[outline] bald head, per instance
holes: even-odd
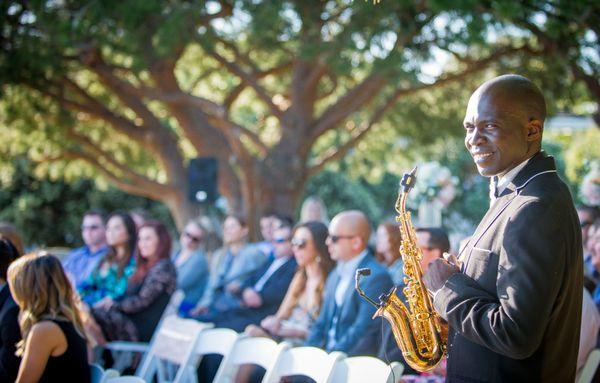
[[[351,210],[340,213],[333,218],[332,222],[337,219],[339,227],[343,229],[349,235],[355,235],[359,237],[366,243],[368,242],[370,235],[370,225],[367,218],[363,212],[356,210]]]
[[[482,84],[475,92],[472,97],[478,96],[481,97],[491,97],[499,104],[513,111],[513,113],[520,113],[525,118],[529,120],[538,120],[543,123],[546,117],[546,105],[544,97],[539,88],[530,80],[523,76],[512,74],[507,74],[489,80]]]
[[[503,75],[490,80],[481,85],[473,94],[469,101],[463,124],[465,128],[465,144],[472,156],[480,174],[484,176],[501,176],[540,151],[542,138],[543,125],[546,114],[546,106],[543,96],[538,88],[527,78],[516,75]]]
[[[341,212],[333,218],[329,227],[329,236],[327,243],[332,259],[337,260],[349,260],[360,254],[366,248],[370,235],[370,226],[367,218],[364,213],[356,210]]]

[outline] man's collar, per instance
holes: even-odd
[[[353,275],[358,266],[368,253],[368,249],[364,249],[359,255],[347,261],[339,261],[337,267],[339,275],[350,273]]]
[[[530,158],[525,165],[513,178],[506,186],[506,188],[498,195],[501,197],[524,188],[530,181],[539,175],[552,172],[556,172],[556,168],[554,158],[543,151],[540,151]]]

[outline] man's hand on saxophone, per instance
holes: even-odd
[[[425,285],[429,292],[433,294],[441,288],[450,277],[456,273],[460,272],[459,262],[455,256],[448,254],[448,258],[445,253],[446,260],[441,258],[433,260],[429,265],[426,272],[424,273],[423,280]]]

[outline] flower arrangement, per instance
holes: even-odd
[[[441,205],[441,207],[447,207],[454,199],[456,195],[456,186],[458,183],[458,179],[452,176],[450,170],[439,163],[435,161],[419,164],[416,175],[416,185],[409,195],[409,204],[416,207],[426,202],[429,203],[435,202]]]
[[[600,161],[595,161],[591,163],[590,170],[583,179],[580,190],[580,195],[583,202],[589,206],[593,206],[600,207]]]

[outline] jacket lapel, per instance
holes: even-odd
[[[523,188],[534,178],[540,175],[548,173],[556,172],[556,170],[553,157],[547,155],[544,151],[540,151],[530,159],[526,166],[521,170],[502,192],[496,200],[492,204],[484,217],[478,226],[469,244],[462,249],[463,251],[468,248],[476,247],[482,236],[486,233],[496,220],[506,209]]]

